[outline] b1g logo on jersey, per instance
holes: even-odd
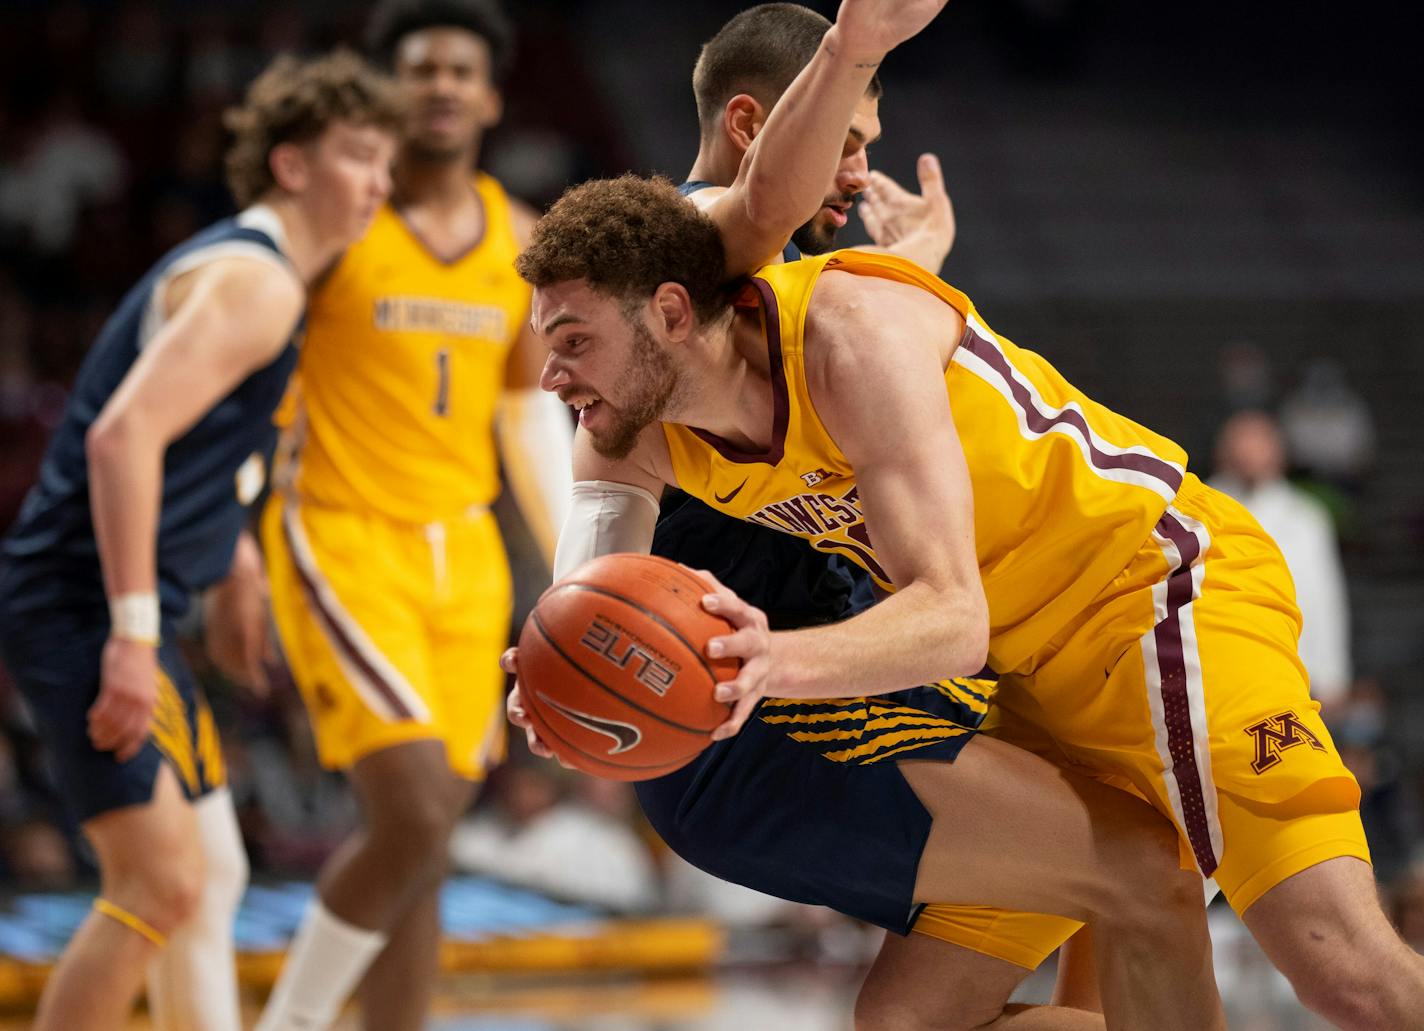
[[[805,482],[808,487],[814,487],[830,477],[830,473],[823,469],[817,469],[806,473],[800,474],[800,478]]]
[[[1258,775],[1280,763],[1282,759],[1281,753],[1302,744],[1309,744],[1314,750],[1325,751],[1325,747],[1318,737],[1305,725],[1293,711],[1286,711],[1245,728],[1245,732],[1253,739],[1255,751],[1252,768]]]
[[[654,654],[651,649],[640,642],[628,639],[627,632],[615,627],[601,617],[595,617],[580,640],[581,644],[622,670],[635,662],[634,677],[660,697],[664,696],[676,680],[677,670]]]

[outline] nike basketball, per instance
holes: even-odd
[[[614,554],[591,560],[545,591],[523,627],[519,641],[519,676],[525,707],[542,740],[570,765],[597,776],[620,780],[645,780],[671,772],[686,764],[710,743],[710,732],[727,719],[730,707],[713,699],[714,684],[734,678],[740,661],[733,659],[712,660],[704,654],[708,639],[732,632],[730,623],[703,610],[701,599],[710,590],[701,579],[677,563],[648,555]]]

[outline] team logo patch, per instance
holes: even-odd
[[[1245,728],[1245,732],[1253,739],[1255,754],[1252,764],[1253,771],[1260,774],[1280,763],[1282,759],[1281,753],[1302,744],[1306,744],[1318,751],[1325,751],[1325,747],[1321,741],[1300,719],[1293,711],[1286,711],[1261,721]]]

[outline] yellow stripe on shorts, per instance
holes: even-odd
[[[198,794],[200,787],[195,750],[184,703],[170,677],[161,668],[158,672],[158,695],[149,730],[156,745],[173,766],[191,795]]]

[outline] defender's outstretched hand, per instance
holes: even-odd
[[[875,245],[915,261],[931,272],[938,273],[954,244],[957,228],[954,210],[946,189],[940,162],[934,154],[927,153],[920,156],[917,163],[917,174],[920,186],[919,196],[910,192],[882,172],[872,171],[859,206],[860,216]]]
[[[771,637],[767,618],[764,612],[743,600],[706,570],[693,570],[711,586],[711,592],[703,597],[703,606],[708,612],[728,620],[734,627],[734,633],[708,640],[707,653],[711,658],[734,657],[742,661],[736,678],[715,685],[715,699],[733,705],[730,718],[712,732],[713,740],[720,740],[733,736],[738,732],[765,693],[770,666]]]
[[[922,31],[946,5],[947,0],[842,0],[832,31],[846,47],[849,55],[856,58],[868,57],[877,60],[887,52]]]

